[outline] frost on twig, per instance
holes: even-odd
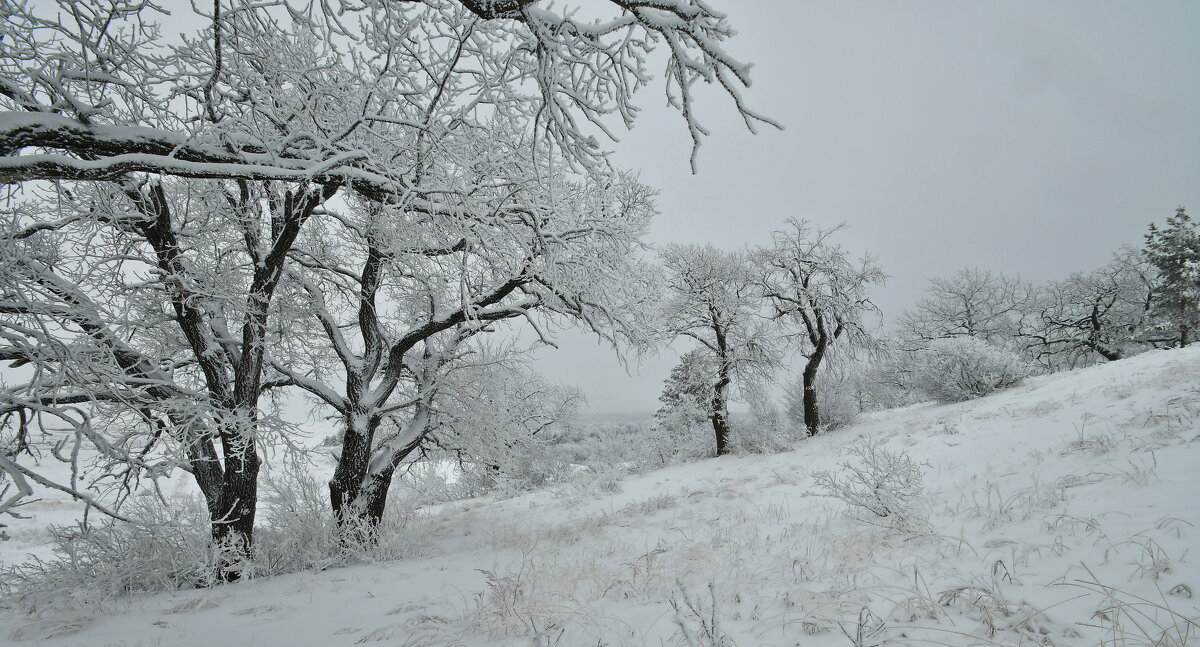
[[[823,471],[814,474],[814,481],[825,495],[837,498],[850,505],[852,513],[861,521],[876,524],[883,523],[897,529],[913,530],[926,523],[919,516],[916,506],[924,492],[924,473],[929,464],[915,462],[905,451],[893,452],[884,449],[879,438],[861,437],[849,445],[849,452],[858,460],[841,463],[842,470],[840,474]]]
[[[678,628],[679,643],[685,647],[736,647],[736,643],[722,630],[717,597],[713,583],[708,584],[709,603],[705,604],[704,599],[690,595],[681,582],[677,582],[676,591],[670,602],[674,612],[673,620]]]

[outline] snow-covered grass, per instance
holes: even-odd
[[[1097,367],[1030,379],[1018,387],[967,403],[916,406],[863,416],[855,425],[804,441],[789,453],[728,457],[679,465],[606,483],[562,485],[510,498],[485,497],[433,506],[420,524],[418,557],[394,562],[302,573],[213,588],[133,597],[99,606],[47,608],[33,617],[2,609],[0,639],[43,645],[425,645],[616,646],[1031,645],[1200,645],[1200,567],[1190,549],[1200,545],[1200,347],[1187,349],[1154,352]],[[846,474],[855,440],[868,438],[889,455],[923,463],[923,495],[906,506],[922,525],[877,523],[816,486],[814,473]]]

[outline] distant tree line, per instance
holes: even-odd
[[[932,279],[920,301],[899,316],[894,334],[884,335],[877,324],[882,315],[870,300],[870,289],[882,284],[885,275],[868,256],[855,261],[829,240],[832,234],[793,220],[767,247],[729,253],[709,246],[669,247],[662,252],[670,298],[662,316],[669,334],[696,340],[700,345],[685,354],[666,382],[655,419],[659,426],[676,429],[710,423],[716,436],[716,454],[730,450],[727,402],[733,392],[750,404],[751,419],[741,427],[743,435],[761,435],[766,428],[787,436],[797,427],[806,435],[849,422],[857,412],[881,409],[931,398],[949,401],[969,399],[1015,384],[1028,375],[1118,360],[1150,349],[1180,347],[1195,341],[1200,323],[1200,232],[1182,206],[1161,227],[1151,223],[1143,247],[1123,246],[1101,267],[1037,285],[1016,276],[978,269],[964,269],[949,277]],[[780,416],[772,401],[761,394],[782,388],[786,416]],[[793,365],[792,377],[777,387],[774,382]]]

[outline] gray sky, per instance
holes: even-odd
[[[1139,244],[1150,221],[1162,222],[1181,204],[1200,214],[1200,65],[1200,2],[920,2],[800,2],[789,0],[711,0],[740,32],[728,47],[738,59],[754,62],[753,87],[745,94],[753,108],[783,122],[788,130],[749,135],[720,92],[701,94],[700,117],[713,133],[701,147],[698,176],[689,172],[690,141],[679,117],[662,107],[661,84],[645,90],[638,101],[646,109],[635,129],[614,146],[618,165],[641,170],[641,180],[662,190],[651,242],[709,242],[727,249],[764,241],[789,215],[827,226],[847,222],[839,241],[853,253],[872,252],[892,278],[874,297],[890,319],[917,300],[927,281],[971,265],[1041,281],[1100,266],[1120,244]],[[552,380],[579,384],[595,412],[651,411],[676,355],[670,351],[624,370],[609,351],[584,335],[562,334],[559,349],[540,353],[539,369]]]

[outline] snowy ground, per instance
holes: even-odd
[[[0,639],[43,645],[496,645],[547,646],[736,645],[742,647],[852,645],[862,623],[862,645],[1200,645],[1200,557],[1188,549],[1200,547],[1200,344],[1181,351],[1155,352],[1103,366],[1036,379],[999,395],[958,405],[925,405],[873,415],[854,426],[801,444],[792,453],[712,459],[615,481],[580,483],[504,500],[479,499],[444,505],[420,523],[421,558],[143,597],[106,605],[105,612],[57,611],[38,617],[0,616]],[[839,469],[850,441],[862,435],[878,436],[888,450],[928,461],[926,501],[920,505],[932,533],[907,533],[854,520],[840,501],[814,493],[813,471]]]

